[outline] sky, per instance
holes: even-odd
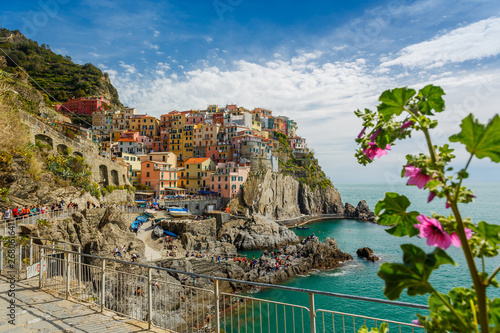
[[[156,117],[174,110],[204,109],[211,104],[237,104],[246,108],[263,107],[272,110],[274,115],[288,116],[298,122],[298,134],[307,138],[308,146],[314,150],[321,166],[334,183],[375,183],[404,182],[400,177],[406,154],[424,152],[426,148],[422,135],[414,135],[411,141],[396,144],[390,153],[366,167],[357,164],[354,154],[356,147],[354,139],[361,129],[361,122],[352,111],[365,108],[375,109],[380,95],[384,90],[405,86],[419,89],[430,83],[442,86],[445,92],[446,111],[438,115],[440,126],[431,133],[435,144],[444,144],[450,135],[459,132],[460,120],[472,112],[483,124],[500,111],[500,1],[477,0],[303,1],[198,0],[184,1],[37,0],[4,2],[0,16],[0,26],[13,30],[19,30],[29,38],[49,45],[54,52],[70,56],[77,64],[91,63],[108,73],[124,104]],[[472,161],[470,182],[500,183],[499,166],[485,159]],[[460,145],[454,144],[457,168],[465,165],[468,156]]]

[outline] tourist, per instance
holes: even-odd
[[[9,208],[8,206],[4,213],[4,219],[6,220],[10,220],[12,217],[12,210],[10,210],[10,206]]]
[[[114,257],[118,256],[121,257],[122,255],[118,248],[119,247],[115,247],[114,252]]]
[[[122,251],[125,255],[127,251],[126,252],[126,247],[124,244],[122,247]]]
[[[138,259],[138,257],[136,253],[135,252],[134,254],[132,254],[131,258],[133,263],[134,262]]]
[[[155,281],[153,285],[153,287],[156,287],[159,292],[160,289],[160,285],[158,281]]]
[[[144,292],[141,287],[137,287],[136,295],[139,296],[144,296]]]
[[[17,219],[19,215],[19,208],[16,206],[12,211],[12,215],[14,219]]]

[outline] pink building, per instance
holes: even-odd
[[[140,133],[136,131],[131,131],[129,130],[124,132],[120,133],[120,138],[123,139],[129,139],[134,140],[146,146],[149,150],[153,149],[153,140],[147,136],[141,136]]]
[[[225,163],[221,163],[217,164],[217,168],[216,172],[212,173],[211,180],[211,191],[220,193],[221,197],[233,198],[240,193],[243,183],[247,180],[250,169],[249,164],[238,164],[234,162],[229,162]]]

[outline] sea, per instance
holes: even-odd
[[[429,253],[434,249],[426,245],[425,240],[417,237],[395,237],[385,232],[388,227],[362,221],[338,219],[315,222],[307,225],[309,230],[294,230],[298,236],[308,236],[313,233],[323,241],[326,237],[335,238],[341,250],[351,254],[354,259],[335,269],[323,271],[315,271],[303,276],[298,276],[284,282],[286,286],[332,292],[344,294],[384,299],[384,281],[376,275],[381,264],[385,262],[402,262],[401,244],[411,243],[419,246]],[[430,215],[434,212],[445,215],[451,214],[450,210],[445,208],[444,199],[435,198],[431,203],[427,203],[428,192],[406,184],[339,184],[334,186],[339,190],[343,203],[348,202],[355,206],[361,200],[365,200],[372,211],[377,201],[383,198],[386,192],[395,192],[407,196],[412,203],[409,209],[417,211],[422,214]],[[398,321],[409,322],[416,317],[415,312],[426,314],[425,310],[323,296],[317,296],[315,300],[317,309],[324,309]],[[459,205],[463,216],[471,217],[473,222],[485,221],[500,225],[499,184],[464,184],[473,190],[476,196],[473,203]],[[457,286],[470,287],[471,283],[465,259],[460,249],[451,246],[447,252],[459,266],[444,265],[433,273],[431,281],[437,291],[444,293]],[[308,294],[272,289],[254,290],[251,296],[280,302],[308,306]],[[370,247],[381,260],[374,263],[356,257],[356,250],[363,247]],[[405,290],[399,300],[419,304],[427,304],[427,296],[408,297]],[[500,258],[485,259],[485,270],[490,273],[500,264]],[[500,297],[499,289],[489,288],[489,298]],[[259,251],[248,251],[247,256],[260,255]],[[482,267],[478,260],[477,267]]]

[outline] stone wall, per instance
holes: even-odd
[[[103,201],[109,203],[114,203],[118,205],[123,204],[128,204],[135,205],[135,202],[134,193],[126,190],[114,190],[113,192],[108,194],[104,196]]]
[[[212,219],[196,221],[190,220],[169,220],[161,222],[161,227],[178,235],[185,233],[190,233],[194,236],[203,236],[216,237],[216,219],[212,217]]]
[[[92,172],[91,180],[103,186],[110,185],[118,186],[123,185],[130,185],[127,172],[127,168],[125,164],[118,163],[105,158],[99,155],[98,147],[93,141],[80,142],[70,139],[58,131],[43,122],[43,120],[24,112],[20,112],[20,118],[30,127],[30,141],[34,142],[38,139],[48,144],[52,147],[52,151],[62,153],[69,147],[74,155],[82,156],[90,167]]]

